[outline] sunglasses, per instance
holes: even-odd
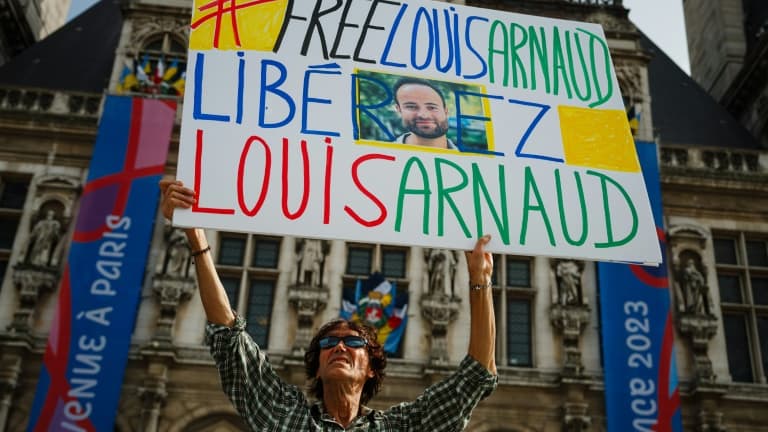
[[[319,345],[321,349],[327,349],[332,348],[338,345],[340,341],[344,342],[345,347],[352,348],[361,348],[367,345],[368,343],[366,339],[360,336],[351,335],[343,337],[329,336],[319,339]]]

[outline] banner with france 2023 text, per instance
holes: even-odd
[[[69,254],[60,283],[58,303],[43,360],[43,365],[30,415],[29,431],[112,431],[114,423],[144,275],[159,194],[158,182],[164,170],[176,111],[175,102],[107,95],[86,183],[83,190]]]
[[[176,210],[175,224],[237,231],[447,248],[471,248],[478,235],[493,234],[490,250],[503,253],[574,257],[598,260],[658,263],[661,258],[650,208],[605,36],[601,26],[423,0],[354,2],[267,0],[221,3],[194,0],[178,171],[178,177],[196,190],[198,201],[191,210]],[[396,97],[394,86],[401,80],[418,80],[441,98],[430,111],[411,115]],[[413,144],[416,135],[439,141],[441,148]]]
[[[606,408],[608,431],[613,432],[635,431],[640,432],[682,432],[680,398],[674,347],[674,331],[670,305],[669,285],[666,262],[656,268],[614,263],[598,263],[599,284]],[[637,142],[637,149],[645,176],[658,232],[657,240],[661,243],[664,258],[666,254],[656,144],[651,142]]]

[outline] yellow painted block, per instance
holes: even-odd
[[[564,150],[565,163],[569,165],[628,172],[640,172],[640,167],[625,110],[594,109],[568,106],[558,106],[562,139]]]
[[[190,40],[190,48],[196,50],[209,50],[213,49],[228,50],[246,50],[271,51],[274,46],[285,16],[288,0],[194,0],[194,11],[192,20]]]

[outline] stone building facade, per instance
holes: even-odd
[[[471,1],[465,4],[561,18],[597,22],[604,26],[626,104],[642,113],[636,138],[659,144],[671,298],[676,327],[676,362],[679,372],[684,430],[698,431],[768,431],[768,187],[768,154],[737,121],[680,71],[629,22],[620,0],[549,0]],[[27,51],[0,70],[0,431],[25,431],[56,302],[62,260],[66,255],[95,137],[103,93],[115,91],[125,59],[173,54],[183,60],[190,10],[187,0],[103,1],[69,26]],[[408,323],[400,352],[390,360],[385,385],[371,405],[378,408],[415,398],[425,387],[451,373],[466,352],[470,325],[463,254],[446,257],[457,270],[441,278],[430,278],[429,252],[421,248],[218,232],[208,232],[213,254],[233,308],[248,319],[250,333],[268,352],[275,369],[290,383],[304,384],[302,348],[318,325],[340,314],[342,290],[374,271],[381,271],[410,293]],[[606,431],[603,373],[600,348],[600,323],[596,263],[535,257],[498,255],[494,282],[499,389],[475,410],[469,430],[484,432]],[[115,427],[116,431],[235,431],[244,427],[222,392],[204,338],[205,319],[182,236],[159,217],[154,234]],[[83,52],[70,52],[72,65],[44,63],[68,43],[71,31],[80,34],[94,61],[88,68],[78,67]],[[173,174],[178,144],[175,133],[166,173]],[[64,75],[53,81],[44,73],[54,66]],[[442,280],[443,288],[430,286],[430,280]]]
[[[717,100],[759,140],[763,147],[768,147],[768,3],[758,0],[684,0],[684,8],[691,63],[691,76]]]

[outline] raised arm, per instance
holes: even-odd
[[[490,235],[485,235],[478,240],[473,250],[466,253],[470,285],[470,304],[471,324],[468,354],[480,363],[492,374],[496,374],[495,352],[496,328],[492,297],[491,281],[493,269],[493,257],[491,253],[485,251],[484,247],[490,240]]]
[[[184,229],[194,258],[200,295],[208,321],[215,324],[230,326],[234,324],[235,317],[233,313],[226,294],[215,267],[204,230],[196,228]],[[180,180],[164,179],[160,181],[161,197],[161,208],[165,218],[171,220],[175,208],[189,208],[195,203],[194,190],[185,187]]]

